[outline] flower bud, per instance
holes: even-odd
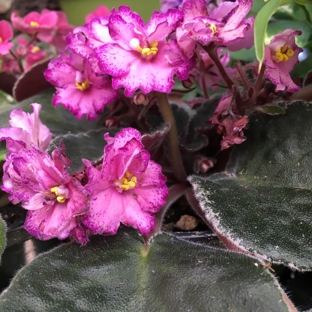
[[[146,95],[140,92],[134,96],[133,100],[134,104],[138,105],[142,105],[145,106],[149,104],[149,97]]]
[[[192,87],[195,82],[196,77],[193,75],[191,73],[187,79],[182,81],[182,84],[184,88],[190,89]]]

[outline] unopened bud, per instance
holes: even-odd
[[[138,105],[142,105],[147,106],[145,105],[149,104],[149,97],[146,95],[140,92],[141,93],[136,94],[133,99],[134,104]]]
[[[107,128],[112,128],[118,126],[118,120],[111,118],[110,119],[106,119],[105,124]]]
[[[193,85],[195,83],[196,77],[193,75],[191,73],[187,79],[182,81],[182,84],[184,88],[190,89]]]
[[[216,160],[212,158],[201,156],[199,156],[195,158],[194,165],[194,171],[197,173],[207,173],[207,171],[213,167],[215,166]]]

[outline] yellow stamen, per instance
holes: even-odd
[[[127,191],[135,188],[137,182],[137,178],[131,174],[127,171],[124,176],[120,181],[120,183],[119,187],[123,190]]]
[[[150,43],[150,47],[141,48],[143,47],[139,46],[136,46],[137,50],[140,52],[143,57],[147,57],[152,55],[156,55],[158,51],[157,45],[158,47],[158,43],[157,41]]]
[[[209,28],[211,29],[212,33],[212,35],[214,35],[217,29],[216,25],[212,23],[213,24],[210,24]]]
[[[89,79],[85,79],[82,83],[75,82],[77,83],[75,84],[78,90],[83,91],[84,91],[89,88],[90,84],[88,80]]]
[[[294,54],[294,52],[289,46],[285,45],[286,46],[279,47],[275,54],[275,55],[277,58],[277,62],[288,61],[290,57],[292,57]]]
[[[4,42],[3,41],[2,37],[0,37],[0,43]]]
[[[31,53],[35,53],[39,51],[41,49],[37,46],[35,46],[31,49]]]
[[[67,198],[65,196],[59,195],[58,188],[56,185],[54,188],[53,186],[50,190],[52,194],[53,192],[56,196],[56,200],[61,203],[64,203],[65,202]]]
[[[32,27],[38,28],[39,27],[39,23],[34,21],[31,21],[30,24]]]
[[[63,203],[67,200],[66,199],[64,196],[57,196],[56,198],[58,202]]]

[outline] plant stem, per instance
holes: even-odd
[[[219,71],[229,90],[232,90],[233,82],[228,75],[221,62],[218,56],[216,47],[214,43],[211,43],[207,46],[203,46],[204,50],[206,51],[217,67]]]
[[[181,183],[185,183],[187,176],[183,166],[182,160],[179,148],[179,141],[177,129],[174,117],[166,94],[165,93],[155,92],[156,98],[162,114],[165,121],[170,124],[170,129],[168,134],[169,144],[169,153],[170,155],[172,168],[176,178]]]

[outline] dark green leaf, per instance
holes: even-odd
[[[71,160],[70,171],[72,173],[81,170],[83,166],[81,159],[85,158],[91,161],[96,161],[103,157],[104,146],[108,143],[104,139],[104,134],[109,132],[112,137],[117,133],[117,129],[106,129],[95,130],[82,133],[61,135],[58,136],[52,141],[48,152],[50,152],[58,146],[60,142],[64,142],[66,149],[66,156]]]
[[[156,236],[152,242],[148,254],[144,249],[142,239],[133,231],[129,233],[120,231],[116,236],[102,236],[92,237],[91,241],[85,248],[73,243],[63,245],[46,254],[40,256],[18,273],[7,290],[0,298],[0,310],[4,312],[33,311],[73,311],[77,312],[94,311],[147,311],[151,312],[182,311],[241,311],[288,311],[276,281],[263,267],[256,265],[254,259],[241,255],[186,242],[164,234]]]
[[[247,141],[240,145],[235,147],[226,170],[227,174],[216,174],[207,178],[196,176],[190,178],[197,198],[208,222],[213,226],[218,233],[224,236],[242,250],[248,251],[268,260],[272,260],[277,263],[281,262],[291,267],[295,267],[305,270],[312,268],[312,246],[311,242],[312,232],[312,167],[311,163],[312,151],[311,141],[312,133],[312,104],[298,102],[288,107],[286,114],[274,117],[256,114],[251,116],[248,130],[246,132]]]
[[[0,264],[1,262],[1,256],[5,248],[6,244],[6,225],[2,218],[1,217],[0,215]]]

